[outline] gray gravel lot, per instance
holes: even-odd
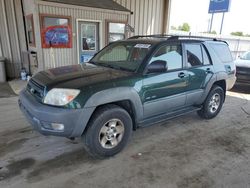
[[[60,188],[77,187],[168,187],[190,188],[225,187],[246,188],[250,186],[250,89],[237,87],[232,91],[227,93],[227,99],[219,116],[211,120],[202,120],[195,113],[146,128],[142,128],[133,133],[132,139],[123,152],[111,158],[104,160],[95,160],[89,157],[82,148],[81,140],[71,141],[64,138],[52,137],[46,137],[32,131],[30,127],[19,110],[17,104],[17,97],[5,98],[0,98],[0,187],[14,187],[18,188],[41,187],[56,187]]]

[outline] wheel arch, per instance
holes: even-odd
[[[91,118],[97,110],[107,105],[116,105],[126,110],[130,115],[133,121],[133,129],[135,130],[137,127],[137,123],[143,116],[143,108],[140,97],[136,90],[134,88],[128,87],[117,87],[119,88],[114,88],[105,90],[98,92],[91,96],[89,100],[85,104],[84,108],[90,108],[95,107],[95,109],[91,115],[87,123],[84,127],[82,131],[82,135],[83,134],[91,119]]]

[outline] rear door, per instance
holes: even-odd
[[[150,60],[149,64],[154,61],[159,60],[163,60],[167,62],[168,70],[163,73],[154,73],[145,75],[143,81],[143,88],[142,92],[143,92],[142,98],[144,109],[144,118],[149,118],[153,116],[163,114],[168,112],[173,111],[184,106],[186,101],[186,96],[185,92],[188,78],[186,73],[183,69],[182,47],[181,44],[164,44],[156,50],[153,56]]]
[[[189,43],[184,45],[185,53],[185,64],[188,76],[187,89],[186,87],[187,95],[187,101],[186,105],[189,106],[195,104],[196,101],[201,97],[208,82],[212,77],[214,73],[214,71],[213,66],[212,66],[210,57],[208,55],[207,50],[203,44],[199,43]]]

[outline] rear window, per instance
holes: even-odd
[[[233,59],[230,51],[227,45],[225,44],[221,44],[217,43],[215,44],[211,44],[211,46],[215,51],[215,52],[220,59],[223,63],[227,63],[233,61]]]

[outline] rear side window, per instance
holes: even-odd
[[[187,55],[187,59],[188,67],[193,67],[203,65],[202,60],[202,50],[200,44],[186,44],[185,46]]]
[[[227,63],[233,61],[233,59],[230,51],[227,45],[225,44],[218,43],[214,43],[209,45],[211,45],[211,46],[214,50],[217,55],[223,63]]]

